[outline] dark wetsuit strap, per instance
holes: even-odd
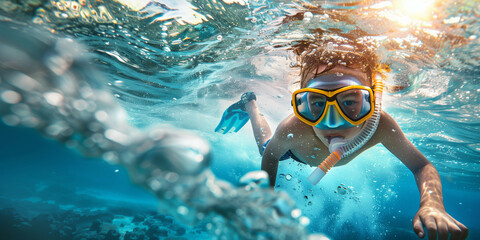
[[[288,159],[291,158],[294,160],[303,164],[306,164],[296,156],[295,156],[291,150],[288,150],[279,160],[279,161],[283,161]],[[263,151],[265,151],[266,147],[270,141],[272,139],[268,139],[263,145]]]

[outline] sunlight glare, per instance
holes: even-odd
[[[409,16],[411,18],[418,20],[425,20],[430,18],[432,13],[432,8],[435,2],[435,0],[394,0],[393,2],[395,7],[399,10],[404,14]]]
[[[135,11],[137,11],[141,9],[147,5],[150,1],[151,0],[115,0],[118,2],[129,7],[131,9]]]

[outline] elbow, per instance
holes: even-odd
[[[417,175],[417,174],[422,172],[426,169],[430,167],[434,167],[433,166],[430,162],[426,162],[428,163],[420,164],[416,165],[412,167],[410,167],[410,171],[415,175]]]
[[[436,169],[433,165],[433,164],[429,162],[424,164],[416,166],[415,167],[410,169],[411,171],[414,175],[416,177],[423,175],[439,174],[438,173]]]

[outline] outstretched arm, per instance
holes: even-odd
[[[446,213],[443,202],[442,187],[440,178],[438,172],[435,168],[417,148],[407,139],[398,125],[388,114],[383,113],[381,123],[379,127],[384,134],[382,137],[382,144],[388,149],[408,167],[414,175],[420,194],[420,208],[413,220],[413,228],[417,235],[421,238],[425,237],[424,226],[427,230],[429,239],[436,239],[438,234],[438,239],[448,239],[449,234],[451,234],[451,239],[465,239],[468,235],[468,229],[462,224]]]

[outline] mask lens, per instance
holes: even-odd
[[[296,94],[295,97],[297,112],[303,117],[309,121],[314,122],[318,120],[323,113],[325,109],[326,101],[326,97],[322,94],[310,92],[302,92]]]
[[[372,108],[371,103],[371,99],[370,92],[366,90],[362,89],[352,89],[341,93],[337,94],[337,101],[343,113],[349,118],[354,121],[356,121],[362,118],[368,114]]]

